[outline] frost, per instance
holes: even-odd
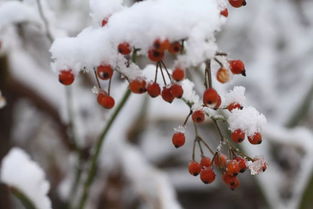
[[[22,22],[36,22],[38,23],[40,21],[36,11],[31,7],[21,2],[15,1],[11,1],[0,4],[0,28],[2,28],[10,24]]]
[[[258,159],[248,165],[249,170],[250,168],[251,175],[256,175],[264,171],[264,167],[266,170],[266,161],[262,158],[258,158]]]
[[[266,123],[266,119],[264,115],[260,113],[253,107],[249,106],[242,109],[243,110],[236,109],[232,111],[227,120],[229,124],[229,128],[232,132],[233,131],[237,129],[241,129],[243,131],[249,136],[253,135],[256,132],[261,132],[263,127]]]
[[[17,189],[29,198],[37,208],[44,209],[51,209],[51,203],[47,196],[48,191],[50,186],[48,182],[46,181],[44,172],[35,162],[31,160],[27,153],[22,150],[18,148],[13,148],[5,157],[2,162],[1,177],[1,181],[6,184]]]
[[[180,126],[176,128],[174,128],[174,131],[177,133],[185,133],[186,129],[184,126]]]
[[[224,104],[227,106],[230,104],[235,102],[240,104],[242,107],[246,106],[245,88],[241,86],[236,86],[232,89],[234,90],[229,91],[225,96]]]

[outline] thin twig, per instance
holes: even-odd
[[[211,70],[211,60],[208,60],[206,63],[206,69],[205,70],[207,71],[208,85],[209,88],[212,88],[212,79],[211,75],[212,77],[211,73],[212,75]]]
[[[102,89],[101,86],[100,82],[97,75],[96,69],[94,67],[94,75],[99,89]]]
[[[52,43],[53,41],[54,40],[52,35],[51,34],[49,26],[49,23],[47,19],[44,14],[41,2],[41,0],[35,0],[37,1],[38,9],[41,19],[43,20],[46,33],[46,35],[49,41]]]
[[[162,60],[160,61],[164,68],[168,76],[171,83],[172,83],[171,75],[170,74],[164,62]]]
[[[184,128],[185,127],[188,121],[188,120],[192,114],[193,112],[191,109],[185,120],[183,124]]]

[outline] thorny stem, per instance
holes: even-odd
[[[99,136],[96,144],[94,149],[95,149],[93,154],[92,154],[90,167],[87,173],[87,177],[83,186],[83,189],[82,194],[80,198],[79,204],[77,208],[79,209],[83,209],[85,205],[88,198],[90,187],[93,182],[96,175],[97,168],[97,164],[100,154],[102,146],[106,136],[108,133],[113,123],[119,114],[122,109],[125,105],[131,94],[130,90],[128,88],[122,98],[122,99],[118,105],[115,109],[110,119],[105,126]]]
[[[49,23],[44,14],[41,2],[41,0],[35,0],[37,1],[38,9],[41,19],[43,20],[46,32],[46,35],[48,39],[50,42],[51,43],[53,42],[53,38],[50,31],[49,27]]]

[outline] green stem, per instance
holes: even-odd
[[[122,98],[122,99],[118,105],[115,109],[110,119],[100,134],[96,145],[95,146],[95,150],[91,158],[91,163],[87,176],[86,180],[83,186],[83,189],[81,197],[79,202],[78,209],[83,209],[85,205],[88,198],[89,191],[92,184],[96,175],[97,165],[101,150],[104,140],[110,129],[113,123],[126,103],[131,94],[130,90],[128,88],[127,90]]]

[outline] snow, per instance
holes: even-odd
[[[232,131],[236,131],[234,130],[240,129],[245,132],[247,136],[250,136],[257,132],[262,132],[262,127],[266,124],[266,120],[265,116],[257,111],[254,107],[248,106],[249,107],[244,107],[242,110],[238,109],[234,109],[229,115],[228,119],[227,120],[229,124],[229,129]]]
[[[262,172],[263,172],[264,165],[265,167],[266,165],[266,161],[262,158],[257,158],[255,161],[251,162],[249,160],[250,164],[248,166],[249,170],[250,168],[251,175],[256,175]]]
[[[46,179],[43,171],[35,162],[31,160],[29,156],[26,152],[19,148],[12,148],[8,154],[4,158],[2,162],[1,173],[1,181],[11,187],[13,187],[25,195],[32,201],[36,208],[45,209],[51,209],[51,203],[47,195],[50,186]]]
[[[90,0],[89,3],[91,14],[90,14],[94,21],[99,25],[102,21],[102,20],[110,17],[111,15],[120,10],[123,8],[122,4],[122,0],[104,0],[106,1],[100,0]]]
[[[225,96],[225,98],[223,104],[227,106],[232,103],[237,103],[244,107],[245,106],[246,106],[245,88],[246,87],[240,86],[236,86],[232,89],[234,90],[229,91]]]
[[[23,22],[35,22],[38,24],[40,21],[37,11],[34,8],[23,3],[18,1],[9,1],[7,2],[2,2],[0,5],[0,29],[8,25]]]

